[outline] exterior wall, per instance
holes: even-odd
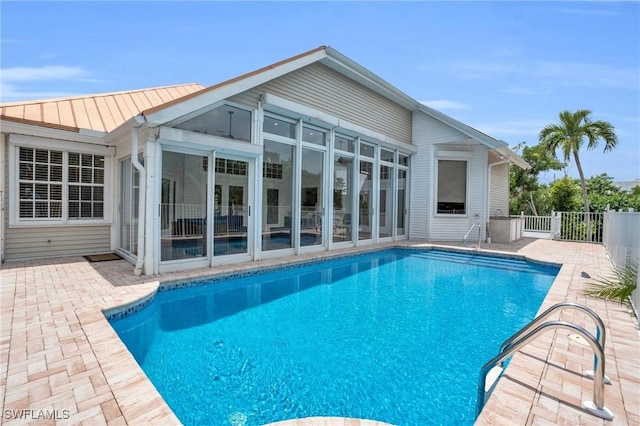
[[[491,177],[490,198],[489,215],[494,216],[498,215],[507,216],[509,215],[509,165],[506,163],[504,164],[497,165],[491,168]]]
[[[411,112],[378,94],[364,87],[350,79],[319,63],[315,63],[228,99],[248,106],[257,107],[260,96],[267,92],[322,111],[341,118],[353,123],[389,136],[400,141],[410,143],[412,124]]]
[[[5,252],[6,260],[12,260],[28,258],[49,257],[75,255],[83,255],[110,251],[110,225],[101,225],[99,226],[69,226],[18,228],[12,228],[6,229],[6,241]]]
[[[477,222],[484,224],[486,220],[486,187],[488,151],[486,147],[470,141],[466,135],[421,112],[415,112],[413,116],[413,144],[417,146],[419,152],[412,158],[411,214],[410,239],[426,239],[434,241],[461,241],[472,223]],[[435,191],[436,178],[435,173],[435,156],[442,151],[457,151],[469,155],[468,198],[468,214],[460,217],[436,216],[435,211],[436,200]],[[481,225],[482,239],[485,235],[485,226]]]
[[[74,225],[64,224],[30,226],[26,224],[9,227],[9,207],[16,202],[15,191],[10,191],[11,181],[9,173],[9,162],[16,159],[9,155],[9,137],[3,134],[5,160],[4,175],[5,206],[4,217],[4,260],[8,260],[93,254],[103,252],[109,252],[111,248],[111,225],[105,223]],[[111,203],[111,200],[107,198],[111,192],[110,187],[118,177],[112,177],[105,176],[105,215],[108,215],[107,203]],[[43,148],[47,147],[47,139],[43,137]]]
[[[448,151],[452,150],[470,153],[468,184],[468,196],[469,204],[467,210],[468,214],[461,217],[435,216],[435,188],[432,189],[432,201],[430,214],[431,218],[430,235],[429,239],[433,241],[461,241],[473,223],[481,222],[481,239],[485,239],[486,206],[487,148],[481,145],[465,146],[443,144],[438,146],[434,153],[436,156],[438,151]],[[474,241],[477,235],[476,231],[472,231],[470,241]],[[433,184],[435,184],[435,169],[430,174]]]

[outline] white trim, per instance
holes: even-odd
[[[24,147],[70,151],[80,153],[101,155],[113,157],[116,151],[114,147],[103,146],[74,141],[53,139],[48,137],[40,137],[15,134],[9,134],[9,145],[18,145]]]
[[[204,108],[208,105],[225,99],[248,90],[291,72],[313,63],[327,56],[325,50],[320,50],[293,61],[286,62],[278,66],[241,79],[235,82],[226,84],[224,83],[219,87],[178,103],[146,115],[147,120],[150,126],[158,126],[175,119],[192,111]]]
[[[113,225],[113,155],[105,155],[99,152],[85,151],[74,149],[81,144],[52,141],[51,145],[35,143],[43,139],[28,136],[16,135],[10,135],[8,160],[9,170],[9,181],[7,195],[9,215],[8,222],[9,228],[14,229],[33,227],[99,226]],[[20,147],[62,151],[63,155],[62,162],[63,174],[61,183],[62,187],[62,210],[60,218],[20,218],[19,211],[19,151]],[[69,152],[104,156],[103,197],[103,217],[99,219],[85,219],[69,218],[68,208],[69,202],[68,194],[70,184],[68,180],[69,161],[68,156]]]
[[[263,146],[247,142],[239,142],[228,139],[186,131],[178,129],[166,127],[160,127],[160,141],[163,146],[173,146],[179,149],[184,149],[203,150],[207,151],[214,150],[221,154],[246,156],[256,158],[263,154]]]
[[[433,199],[431,207],[433,216],[441,218],[466,218],[471,217],[469,210],[470,208],[470,176],[471,162],[473,158],[473,152],[467,151],[436,151],[434,157],[434,164],[433,168],[434,172],[433,181]],[[456,161],[465,161],[466,165],[466,177],[465,200],[465,214],[452,214],[438,213],[438,188],[439,180],[438,176],[439,162],[441,160]]]
[[[106,146],[107,144],[104,139],[104,133],[99,132],[88,134],[84,131],[82,133],[71,131],[23,123],[2,119],[0,122],[0,126],[2,133],[24,136],[42,137],[52,139],[58,139],[67,141],[71,141],[83,143],[90,143],[99,146]]]
[[[374,139],[375,143],[393,149],[399,148],[413,153],[417,152],[417,147],[409,143],[399,141],[391,137],[358,125],[299,103],[268,93],[264,93],[261,98],[261,102],[266,111],[287,116],[301,119],[305,125],[315,125],[321,128],[331,129],[335,127],[339,133],[350,132],[369,138]]]

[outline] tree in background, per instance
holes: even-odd
[[[601,140],[605,142],[604,153],[609,152],[615,148],[618,141],[612,125],[605,121],[591,121],[592,112],[586,108],[572,112],[565,110],[559,113],[560,123],[547,125],[540,132],[539,139],[545,150],[555,155],[558,149],[562,152],[564,160],[568,162],[572,155],[578,171],[581,185],[586,221],[587,235],[591,235],[591,226],[589,214],[589,202],[586,182],[579,156],[579,151],[587,140],[587,150],[595,149]]]
[[[590,177],[586,182],[589,198],[590,210],[596,212],[604,212],[608,206],[614,210],[627,209],[632,208],[637,211],[640,211],[640,187],[634,187],[632,191],[627,192],[623,191],[619,186],[613,183],[613,178],[606,173]]]
[[[562,163],[552,154],[551,154],[540,145],[536,145],[531,147],[527,146],[525,142],[521,142],[512,149],[517,153],[528,163],[532,166],[528,171],[517,167],[510,168],[510,187],[511,191],[510,202],[510,214],[519,214],[522,212],[536,216],[550,214],[548,195],[548,187],[538,182],[538,176],[542,173],[552,170],[560,170],[566,166],[566,163]]]
[[[580,187],[576,180],[565,176],[564,178],[554,181],[549,188],[549,205],[552,210],[564,212],[573,212],[579,210],[581,206]]]

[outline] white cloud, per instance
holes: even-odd
[[[530,137],[535,136],[537,141],[537,136],[543,127],[549,124],[549,122],[544,120],[514,120],[512,121],[507,121],[488,123],[482,123],[474,125],[474,127],[483,132],[495,137],[508,136]]]
[[[50,65],[39,67],[12,67],[0,69],[0,101],[5,102],[50,98],[73,96],[78,94],[69,91],[40,89],[42,81],[45,88],[56,88],[50,82],[55,81],[78,82],[99,82],[99,80],[92,78],[89,72],[82,67],[57,65]]]
[[[82,67],[74,67],[55,65],[40,67],[18,67],[4,68],[0,70],[0,75],[3,82],[8,83],[12,83],[32,81],[65,80],[84,80],[88,77],[88,73]]]
[[[476,61],[453,64],[453,70],[459,78],[470,79],[502,78],[506,75],[515,75],[521,77],[527,77],[546,82],[550,85],[589,87],[620,88],[635,90],[640,89],[640,70],[636,68],[615,67],[607,64],[549,61],[525,61],[517,64],[506,62],[482,62]]]
[[[18,87],[10,84],[0,83],[0,102],[10,102],[26,100],[44,99],[66,97],[80,95],[77,93],[58,91],[32,91],[22,90]]]
[[[576,8],[563,8],[558,10],[558,12],[566,14],[578,15],[601,16],[618,16],[621,14],[615,11],[609,10],[580,9]]]
[[[458,110],[469,109],[469,106],[463,103],[451,100],[442,99],[440,100],[431,100],[421,101],[419,102],[434,109],[441,110]]]

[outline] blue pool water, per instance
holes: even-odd
[[[476,389],[481,366],[498,352],[499,344],[533,318],[559,269],[517,260],[437,251],[388,250],[363,255],[159,293],[150,305],[134,315],[115,321],[112,325],[176,415],[185,425],[256,425],[287,419],[314,416],[337,416],[365,418],[403,425],[429,424],[470,425],[475,421]]]

